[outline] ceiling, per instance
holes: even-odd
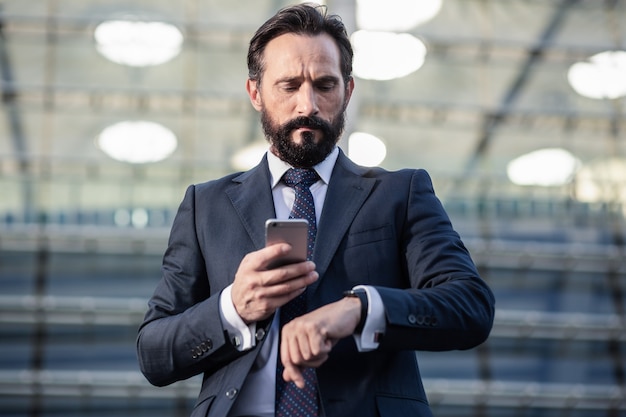
[[[258,119],[245,94],[247,43],[255,29],[287,1],[165,0],[54,0],[42,1],[3,0],[0,12],[0,61],[2,73],[3,115],[0,119],[0,212],[53,211],[145,206],[175,208],[187,184],[215,178],[232,171],[231,158],[240,148],[263,139]],[[380,137],[388,147],[384,168],[422,167],[430,171],[442,196],[469,192],[488,181],[494,193],[528,193],[528,189],[512,186],[506,179],[506,165],[513,159],[531,151],[552,146],[567,149],[584,163],[626,155],[626,99],[596,100],[579,96],[568,84],[567,71],[572,64],[606,50],[626,49],[626,0],[444,0],[442,9],[434,19],[411,30],[429,48],[424,66],[413,74],[391,81],[356,80],[356,91],[349,109],[348,131],[363,131]],[[101,21],[131,13],[176,24],[185,36],[182,53],[168,63],[154,67],[132,68],[110,62],[95,50],[93,30]],[[157,163],[134,165],[114,161],[95,146],[95,138],[106,126],[126,119],[157,121],[176,133],[180,145],[169,159]],[[329,12],[340,14],[351,31],[355,29],[354,0],[328,0]],[[568,192],[566,188],[553,188],[546,192],[559,196]]]

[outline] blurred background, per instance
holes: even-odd
[[[354,42],[356,89],[350,106],[347,131],[339,145],[357,162],[392,169],[423,167],[432,175],[436,191],[497,298],[496,320],[490,340],[471,352],[417,353],[432,407],[437,416],[626,416],[626,227],[626,0],[327,0],[329,11],[342,15]],[[0,3],[0,66],[2,102],[0,122],[0,416],[188,416],[198,391],[197,378],[160,389],[151,387],[138,372],[134,347],[136,332],[160,273],[160,264],[173,216],[187,186],[252,166],[266,149],[258,118],[245,93],[247,42],[258,26],[288,2],[279,0],[5,0]]]

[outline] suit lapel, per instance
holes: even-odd
[[[354,218],[374,187],[376,179],[363,177],[367,170],[354,164],[340,151],[329,185],[317,232],[315,251],[313,257],[318,273],[323,277],[338,247]],[[267,219],[275,217],[275,211],[270,184],[270,176],[266,156],[260,164],[254,168],[234,178],[230,187],[226,189],[226,193],[229,197],[235,211],[257,250],[265,246],[264,224]],[[309,286],[308,296],[313,295],[320,281],[319,280]]]
[[[340,243],[357,213],[371,192],[377,180],[364,177],[365,169],[354,164],[341,152],[340,152],[330,180],[317,234],[313,259],[316,264],[316,269],[322,278]],[[309,286],[308,294],[312,295],[319,284],[320,280]]]
[[[234,178],[230,187],[226,189],[226,193],[229,197],[236,213],[240,219],[243,226],[252,240],[256,249],[262,249],[265,245],[264,223],[267,219],[275,217],[275,211],[271,189],[269,172],[266,155],[258,166]]]

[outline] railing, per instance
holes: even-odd
[[[424,381],[432,405],[461,406],[481,405],[485,406],[559,408],[586,410],[626,410],[626,389],[616,385],[594,385],[444,379],[433,379]],[[197,394],[200,381],[196,378],[164,388],[151,387],[137,371],[114,371],[6,370],[0,372],[0,396],[19,396],[146,398],[182,398],[193,399]],[[141,322],[147,301],[139,298],[122,299],[118,298],[36,296],[13,296],[1,295],[0,300],[0,324],[24,324],[82,326],[107,325],[136,326]],[[626,341],[626,322],[616,315],[550,313],[538,311],[497,310],[491,338],[536,339],[560,339],[574,341],[616,341],[622,343]]]
[[[482,267],[496,268],[535,269],[553,271],[572,271],[594,273],[608,273],[626,276],[626,247],[610,242],[603,243],[606,237],[591,230],[584,240],[552,242],[548,241],[520,240],[506,239],[502,237],[489,238],[465,234],[463,239],[477,264]],[[130,254],[140,253],[161,256],[165,249],[169,232],[169,227],[140,228],[84,225],[23,224],[0,225],[0,251],[51,251],[63,253]],[[545,231],[546,240],[550,239],[549,231]]]
[[[139,298],[102,298],[94,297],[26,296],[0,295],[0,323],[11,324],[81,325],[108,325],[139,326],[147,307],[147,300]],[[496,313],[491,337],[534,339],[557,339],[587,341],[612,341],[626,342],[626,322],[620,316],[612,314],[562,313],[535,311],[499,310]]]
[[[626,410],[626,389],[615,385],[594,385],[496,381],[435,379],[425,379],[424,383],[430,403],[434,406],[440,405],[455,406],[492,406],[512,408],[540,408],[574,410],[613,410],[622,412]],[[0,395],[34,397],[38,396],[55,397],[100,398],[114,398],[193,399],[197,397],[199,386],[198,378],[178,382],[167,387],[156,388],[150,385],[139,372],[95,371],[25,371],[0,371]]]
[[[602,292],[602,302],[613,303],[606,310],[617,314],[593,314],[589,312],[563,312],[498,308],[487,349],[492,349],[487,359],[477,359],[482,353],[478,350],[469,353],[471,359],[490,363],[486,367],[494,367],[489,358],[499,360],[499,348],[510,349],[511,345],[530,346],[523,359],[537,359],[542,364],[559,358],[543,352],[539,345],[577,346],[575,355],[593,355],[597,350],[603,354],[601,369],[591,365],[583,370],[618,373],[624,369],[622,348],[626,340],[626,319],[616,306],[623,304],[623,286],[626,281],[626,249],[617,238],[623,231],[621,211],[605,205],[584,205],[558,201],[511,204],[507,201],[449,200],[446,206],[479,268],[496,277],[502,271],[516,271],[529,280],[524,284],[533,288],[536,271],[564,277],[583,293],[590,288],[588,280],[595,279]],[[91,216],[37,216],[27,219],[0,215],[0,251],[9,254],[13,252],[91,255],[149,255],[157,264],[165,249],[170,220],[141,227],[115,225],[112,221],[113,211],[100,211]],[[504,380],[462,376],[458,378],[426,378],[424,382],[431,404],[435,407],[474,407],[539,408],[572,411],[621,414],[626,412],[626,388],[617,377],[600,378],[601,383],[580,383],[584,378],[572,383],[532,382],[517,379],[514,365],[502,373]],[[193,401],[199,390],[199,377],[163,388],[152,387],[138,371],[104,371],[95,369],[55,370],[41,367],[29,369],[0,370],[0,398],[38,398],[103,399],[165,399]],[[42,293],[38,295],[0,294],[0,324],[6,329],[44,329],[53,338],[59,337],[51,329],[63,328],[79,335],[83,327],[93,331],[110,326],[127,330],[139,326],[146,309],[146,298],[111,298],[87,296],[59,296]],[[490,228],[497,222],[507,222],[505,213],[511,213],[519,227],[537,230],[538,239],[506,235],[511,226]],[[31,344],[21,332],[11,341],[13,350]],[[513,292],[511,277],[494,283]],[[132,361],[132,346],[123,340],[123,348]],[[164,210],[161,219],[172,219],[173,211]],[[77,351],[83,348],[74,341],[69,347]],[[42,352],[47,348],[46,339],[39,341]],[[562,224],[575,224],[575,228],[562,228]],[[546,287],[538,291],[560,291]],[[608,275],[614,288],[608,288]],[[611,346],[618,350],[609,352]]]

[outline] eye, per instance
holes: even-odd
[[[284,81],[279,84],[280,89],[285,92],[294,92],[298,90],[300,86],[301,85],[297,82],[293,81]]]
[[[325,92],[330,91],[334,88],[334,84],[325,83],[317,86],[318,89]]]
[[[326,92],[332,91],[337,85],[338,81],[334,79],[322,79],[315,83],[315,86],[319,91]]]

